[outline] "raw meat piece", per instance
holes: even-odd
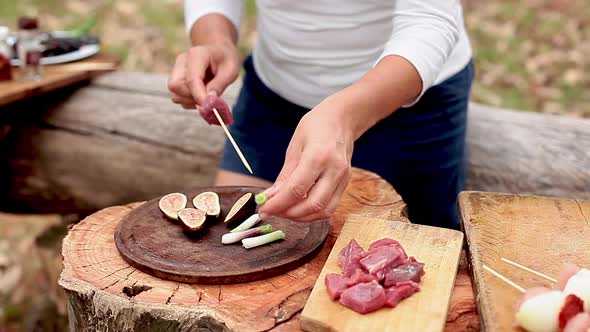
[[[404,261],[403,253],[394,246],[381,246],[371,250],[360,260],[360,264],[365,270],[381,279],[385,274],[385,272],[392,268],[402,264]]]
[[[399,304],[402,300],[410,296],[419,291],[419,285],[412,281],[407,281],[399,283],[395,286],[387,289],[386,292],[386,298],[385,305],[393,308]]]
[[[349,287],[353,286],[360,283],[364,283],[376,280],[376,277],[372,275],[367,273],[361,269],[357,269],[347,280],[346,285]]]
[[[332,273],[328,273],[325,278],[325,283],[329,295],[332,300],[337,300],[341,295],[344,290],[348,287],[347,284],[348,279],[340,274]]]
[[[424,274],[423,268],[424,264],[416,261],[415,259],[408,259],[405,263],[390,270],[385,276],[384,286],[387,288],[395,285],[400,282],[411,281],[418,283],[420,282],[421,278]]]
[[[204,102],[199,108],[199,112],[205,121],[210,125],[221,125],[213,112],[213,108],[215,108],[224,122],[227,126],[231,125],[234,121],[232,114],[229,107],[225,101],[221,98],[217,96],[213,95],[209,95]]]
[[[400,243],[396,240],[388,238],[385,238],[380,240],[374,242],[369,246],[368,250],[371,251],[371,250],[379,247],[388,246],[392,246],[398,248],[401,253],[405,261],[408,257],[404,249]]]
[[[386,298],[384,289],[377,281],[372,281],[367,283],[361,283],[347,289],[343,292],[340,298],[340,303],[345,306],[359,313],[364,314],[374,311],[384,306]]]
[[[338,261],[344,275],[348,277],[352,275],[356,271],[354,270],[360,269],[360,264],[359,262],[365,254],[365,252],[361,246],[353,239],[350,243],[341,250],[339,254]]]

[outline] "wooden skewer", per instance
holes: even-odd
[[[92,71],[109,70],[113,70],[117,68],[116,64],[112,63],[88,62],[82,62],[78,63],[68,64],[56,66],[60,71]]]
[[[240,149],[234,140],[221,117],[218,112],[215,108],[213,108],[213,112],[224,130],[226,135],[230,141],[241,160],[248,171],[252,174],[253,174],[253,172],[249,164],[242,153]]]
[[[515,262],[505,258],[501,258],[501,260],[511,265],[531,273],[550,281],[554,283],[558,282],[557,281],[556,279],[537,271],[527,267]]]
[[[488,271],[489,272],[495,276],[508,284],[516,289],[522,293],[525,293],[526,290],[521,286],[517,284],[511,280],[484,264],[483,266],[484,270]]]

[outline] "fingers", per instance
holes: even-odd
[[[203,81],[205,77],[207,70],[211,63],[211,56],[209,51],[203,47],[194,47],[189,50],[186,65],[186,76],[185,80],[188,86],[190,92],[197,105],[201,105],[205,100],[207,96],[207,92]]]
[[[291,207],[286,211],[282,215],[288,218],[301,221],[311,221],[329,217],[335,210],[346,187],[350,178],[350,169],[345,161],[342,165],[335,164],[324,173],[317,182],[310,190],[306,199]]]
[[[288,147],[285,156],[285,161],[283,166],[273,185],[269,188],[263,192],[267,199],[267,200],[275,196],[278,192],[280,188],[286,181],[297,167],[298,161],[301,154],[301,147],[298,142],[294,140]],[[264,208],[260,209],[264,212]]]
[[[194,103],[191,93],[186,83],[185,79],[186,63],[187,57],[186,53],[181,53],[177,58],[175,64],[168,80],[168,88],[171,93],[175,96],[185,98],[191,100],[192,103]]]
[[[195,108],[195,101],[191,98],[193,97],[187,97],[177,94],[173,92],[172,94],[171,92],[171,98],[174,103],[184,105],[192,105],[192,108]]]
[[[237,79],[239,72],[239,67],[238,63],[230,60],[227,60],[220,64],[215,73],[214,77],[207,83],[206,88],[207,91],[216,93],[217,95],[221,95],[230,84]]]
[[[311,222],[319,220],[324,219],[330,218],[334,213],[340,204],[341,198],[346,188],[349,181],[343,181],[340,183],[335,191],[331,201],[323,212],[318,213],[307,216],[294,219],[301,222]]]
[[[268,199],[267,203],[259,211],[265,215],[280,215],[289,208],[305,198],[310,189],[318,179],[323,169],[323,168],[316,164],[314,157],[304,157],[297,165],[295,169],[288,177],[280,186],[276,194],[272,197]]]

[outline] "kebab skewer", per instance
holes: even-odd
[[[586,332],[590,327],[590,318],[587,313],[583,313],[583,303],[581,299],[575,295],[571,294],[567,294],[559,290],[554,290],[544,287],[537,287],[526,290],[522,287],[484,264],[484,269],[513,287],[524,294],[520,301],[517,304],[516,320],[518,325],[530,332],[555,332],[559,331],[570,332]]]

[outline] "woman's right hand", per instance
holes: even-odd
[[[197,106],[202,106],[208,95],[221,95],[228,85],[237,79],[240,67],[238,50],[235,44],[229,41],[217,41],[214,43],[197,45],[191,48],[186,52],[181,53],[177,58],[173,69],[168,81],[168,87],[171,93],[171,98],[174,103],[179,104],[186,109],[193,109]]]

